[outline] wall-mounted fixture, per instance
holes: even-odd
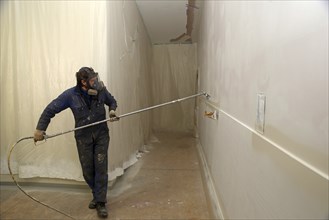
[[[266,100],[266,96],[262,93],[258,93],[257,96],[257,104],[256,121],[256,131],[262,134],[264,134],[265,118],[265,114]]]
[[[214,110],[216,111],[205,111],[204,116],[205,116],[212,119],[217,120],[218,120],[219,115],[218,111]]]

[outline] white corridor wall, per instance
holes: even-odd
[[[134,1],[1,1],[1,85],[0,89],[1,107],[0,119],[1,125],[1,174],[7,174],[7,154],[10,145],[21,137],[32,136],[41,113],[48,103],[66,89],[76,85],[75,73],[81,66],[91,66],[97,71],[107,87],[118,102],[118,115],[152,104],[149,95],[151,90],[150,83],[150,68],[152,49],[148,36],[138,10]],[[45,143],[35,146],[32,141],[26,141],[16,147],[12,160],[15,173],[19,172],[20,177],[45,177],[83,180],[73,133],[71,133],[51,139]],[[123,169],[136,161],[136,152],[147,140],[151,130],[151,114],[145,113],[110,124],[111,139],[109,153],[109,162],[110,180],[123,173]],[[69,109],[55,116],[46,133],[52,134],[74,128],[74,119]]]
[[[200,104],[198,121],[201,144],[211,173],[217,195],[224,217],[228,219],[325,219],[329,217],[328,188],[328,1],[204,1],[198,46],[198,61],[200,73],[200,89],[208,92],[213,97],[208,104]],[[264,93],[266,97],[265,128],[264,136],[273,142],[268,142],[256,135],[254,130],[256,121],[257,93]],[[240,123],[220,111],[218,120],[203,118],[203,111],[208,108],[215,110],[223,110]],[[280,145],[288,154],[275,147]],[[300,159],[301,163],[291,157]],[[313,168],[309,169],[305,164]]]

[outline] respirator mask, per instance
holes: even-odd
[[[98,73],[93,70],[93,68],[89,67],[82,67],[76,74],[77,81],[77,85],[79,85],[85,88],[86,89],[88,94],[94,96],[98,95],[99,92],[104,89],[104,85],[102,81],[100,79]],[[83,83],[81,82],[85,81],[85,83]]]
[[[87,89],[87,91],[89,95],[91,95],[96,96],[100,90],[101,91],[104,87],[104,84],[100,79],[98,75],[98,73],[94,73],[96,74],[94,75],[87,80],[88,91]]]

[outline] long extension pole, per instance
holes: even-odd
[[[66,131],[57,133],[52,135],[45,135],[45,139],[51,138],[68,133],[82,129],[92,126],[96,125],[109,121],[111,122],[116,120],[120,118],[122,118],[136,114],[146,111],[147,111],[161,107],[172,104],[187,100],[193,98],[204,95],[207,99],[211,96],[205,92],[200,92],[200,93],[182,98],[153,106],[138,110],[120,115],[115,118],[109,118],[96,122],[90,124],[75,128],[71,130]]]

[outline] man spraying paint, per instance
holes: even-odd
[[[115,99],[104,86],[97,73],[90,67],[82,67],[76,74],[77,85],[65,91],[49,104],[44,110],[39,119],[34,136],[35,143],[44,139],[45,132],[52,118],[58,113],[68,108],[72,110],[75,120],[75,127],[79,127],[106,119],[105,105],[109,106],[109,117],[115,120],[119,120],[115,112],[117,107],[117,103]],[[92,191],[93,198],[89,205],[89,209],[96,209],[99,216],[105,218],[108,216],[107,210],[105,204],[106,204],[108,180],[108,149],[110,137],[109,136],[109,130],[106,122],[75,131],[75,137],[80,161],[84,178]]]

